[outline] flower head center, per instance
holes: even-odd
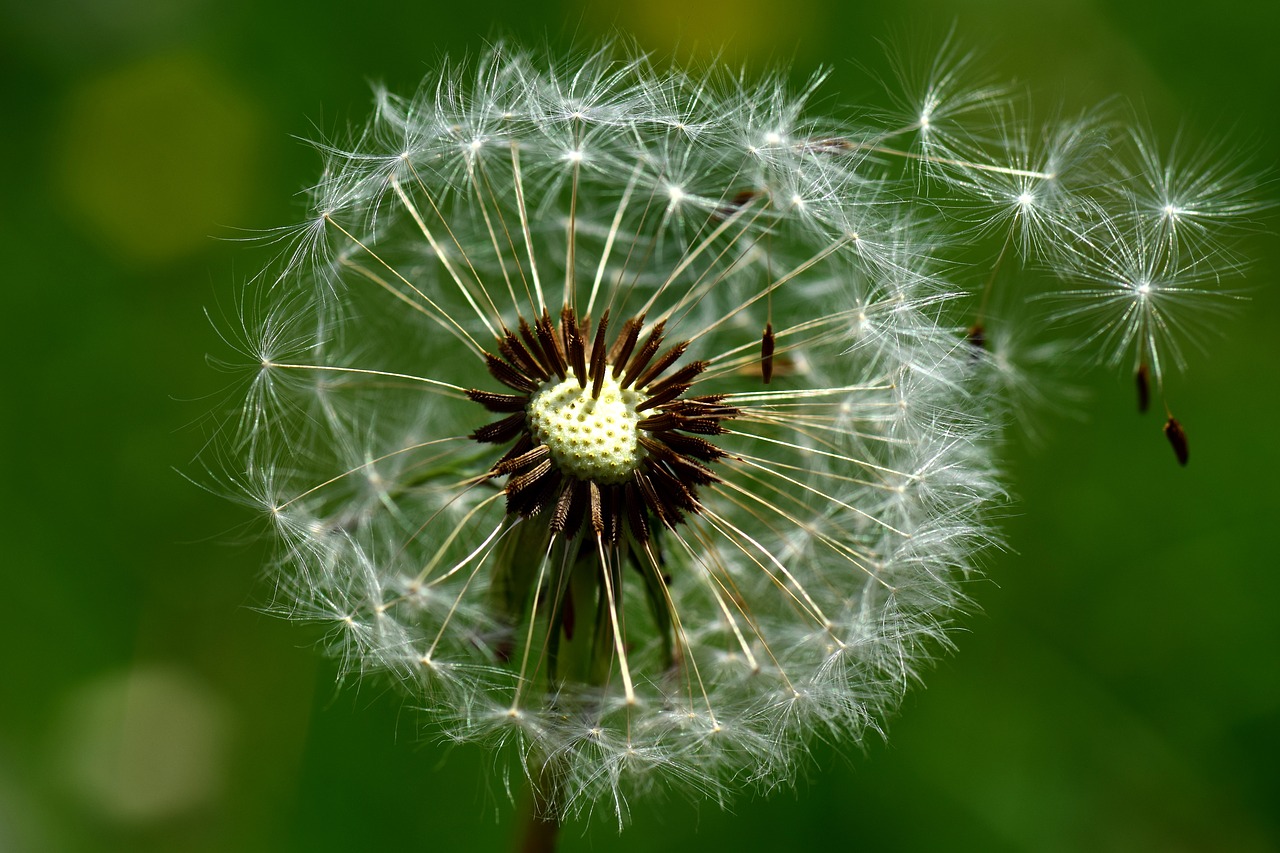
[[[624,388],[610,375],[605,375],[597,398],[589,382],[585,388],[573,374],[561,381],[549,380],[531,396],[527,409],[528,429],[537,443],[545,445],[554,464],[566,474],[603,485],[620,483],[628,480],[646,456],[639,440],[639,424],[641,417],[636,408],[646,397],[633,388]]]
[[[516,332],[506,328],[496,342],[500,355],[483,353],[490,375],[514,393],[469,389],[466,396],[502,417],[475,430],[469,438],[482,443],[512,444],[488,472],[491,478],[504,477],[507,512],[527,519],[545,512],[551,534],[571,538],[586,524],[610,548],[618,547],[625,531],[633,541],[646,542],[655,523],[672,529],[686,517],[703,511],[697,491],[720,480],[708,466],[726,456],[709,438],[729,431],[724,423],[737,417],[740,411],[718,394],[686,396],[709,363],[699,360],[675,367],[690,343],[683,341],[663,347],[665,320],[646,328],[643,314],[629,318],[610,343],[608,311],[596,323],[594,334],[572,307],[565,306],[558,325],[546,310],[531,324],[520,318]]]

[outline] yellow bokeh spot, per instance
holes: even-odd
[[[598,23],[615,26],[620,30],[634,35],[643,47],[663,52],[672,51],[682,55],[725,58],[734,61],[749,59],[784,60],[792,56],[797,46],[813,33],[818,18],[815,0],[795,0],[784,4],[767,0],[650,0],[644,3],[604,4],[594,0],[580,0],[588,15],[595,15]]]
[[[52,765],[63,784],[96,813],[127,823],[157,822],[212,806],[225,787],[230,729],[229,709],[220,697],[190,670],[159,666],[140,666],[133,669],[101,675],[79,685],[68,694],[54,725],[56,751]]]
[[[179,55],[152,59],[87,81],[69,97],[56,144],[56,172],[71,214],[121,254],[140,262],[167,261],[210,244],[210,237],[242,223],[255,180],[260,121],[253,104],[198,57]]]

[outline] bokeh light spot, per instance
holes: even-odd
[[[583,0],[588,13],[613,15],[620,29],[634,34],[641,44],[650,49],[665,50],[677,49],[682,53],[708,57],[743,59],[750,57],[778,58],[791,55],[800,43],[812,35],[817,9],[813,0],[798,0],[785,4],[760,0],[703,0],[694,4],[683,0],[652,0],[646,3],[620,4],[598,4]]]
[[[146,822],[172,817],[213,801],[223,788],[228,728],[224,703],[190,672],[162,667],[141,667],[128,671],[106,675],[79,686],[66,698],[55,734],[54,748],[66,784],[94,810],[123,822]]]
[[[58,138],[56,170],[63,194],[77,218],[120,253],[139,262],[168,261],[209,244],[210,237],[230,225],[240,224],[255,182],[260,120],[252,102],[196,56],[159,57],[86,82],[69,99]]]

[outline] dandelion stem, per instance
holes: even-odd
[[[521,853],[554,853],[557,847],[560,824],[557,807],[555,801],[553,775],[544,764],[532,786],[517,849]]]

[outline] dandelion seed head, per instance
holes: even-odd
[[[350,141],[317,144],[325,163],[306,221],[276,234],[280,259],[225,337],[251,373],[228,432],[242,500],[270,519],[278,549],[270,565],[280,614],[319,625],[343,676],[384,679],[406,693],[444,738],[505,748],[561,816],[605,810],[625,820],[629,797],[672,787],[725,802],[741,787],[773,788],[794,778],[814,736],[852,744],[877,733],[947,638],[979,555],[999,539],[986,515],[1006,498],[995,454],[1014,386],[1034,389],[998,328],[975,339],[962,312],[985,283],[960,279],[957,247],[992,241],[996,269],[1042,264],[1081,287],[1056,317],[1081,320],[1093,354],[1138,353],[1157,373],[1215,297],[1209,226],[1250,208],[1233,172],[1177,182],[1106,162],[1099,121],[1072,118],[1045,126],[1008,118],[1015,104],[1002,88],[968,82],[969,58],[946,47],[890,126],[812,116],[808,101],[821,77],[794,93],[778,74],[753,83],[735,75],[685,73],[613,45],[566,63],[500,45],[465,63],[445,64],[413,98],[376,90],[373,120]],[[978,212],[969,218],[940,212],[957,197]],[[1136,137],[1138,161],[1154,160],[1154,146]]]

